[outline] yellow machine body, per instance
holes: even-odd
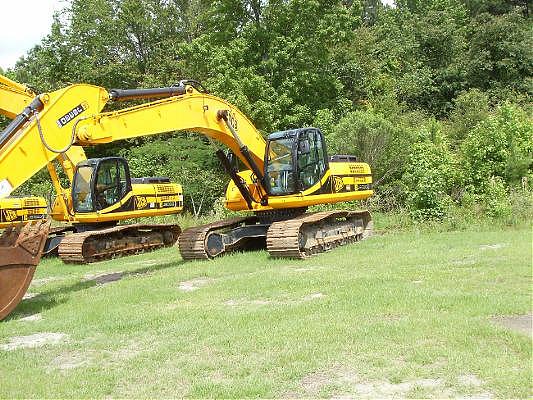
[[[25,86],[13,81],[2,75],[0,75],[0,114],[12,119],[16,117],[26,106],[28,106],[36,95],[33,91]]]
[[[42,168],[47,167],[57,194],[52,213],[55,219],[86,225],[150,215],[158,215],[181,210],[184,199],[179,185],[150,182],[139,185],[130,176],[126,161],[120,156],[86,160],[82,147],[183,130],[206,135],[215,148],[219,143],[229,149],[228,155],[218,147],[216,153],[231,179],[226,195],[226,205],[230,210],[254,212],[252,216],[234,218],[180,231],[179,227],[154,227],[147,236],[131,224],[96,232],[81,229],[75,239],[65,244],[74,235],[66,236],[58,251],[63,260],[90,262],[148,247],[155,248],[175,243],[179,234],[178,246],[183,259],[209,259],[232,251],[265,247],[272,257],[305,258],[364,238],[372,233],[371,215],[367,210],[306,212],[308,206],[366,199],[373,194],[370,166],[350,156],[328,155],[324,136],[319,129],[310,127],[271,133],[266,140],[240,110],[224,100],[206,93],[200,83],[188,80],[167,88],[109,90],[88,84],[77,84],[36,97],[0,134],[0,199],[5,198]],[[42,238],[50,231],[48,223],[18,232],[8,229],[1,238],[0,254],[4,255],[0,262],[0,319],[9,313],[27,288],[43,250]],[[102,111],[109,101],[159,99],[134,106],[107,112]],[[67,189],[61,187],[55,163],[64,170],[72,185]],[[28,259],[26,252],[29,243],[34,252]],[[235,156],[246,169],[239,171]],[[30,271],[21,278],[20,271]]]
[[[253,203],[253,211],[267,211],[277,209],[307,207],[319,204],[337,203],[342,201],[363,200],[371,196],[373,192],[371,188],[372,180],[369,164],[358,162],[329,162],[329,168],[319,182],[311,187],[296,194],[284,196],[275,196],[269,197],[268,205],[262,205],[258,203]],[[246,202],[234,182],[230,181],[226,190],[225,199],[225,206],[229,209],[235,211],[244,211],[249,210]],[[251,192],[257,198],[259,195],[252,171],[246,170],[238,174],[244,181]]]
[[[11,197],[3,199],[0,199],[0,229],[3,229],[15,223],[26,223],[32,221],[47,219],[47,205],[45,199],[41,197],[29,196],[27,197]]]
[[[27,197],[19,197],[0,199],[0,229],[4,229],[15,223],[24,223],[47,218],[47,207],[46,200],[41,197],[29,196]],[[0,76],[0,114],[12,119],[26,107],[36,95],[28,88],[1,75]]]
[[[166,215],[180,213],[183,208],[183,197],[181,185],[168,182],[155,184],[149,183],[139,183],[131,185],[131,189],[123,199],[109,207],[94,212],[78,213],[74,212],[72,208],[71,188],[62,188],[53,162],[49,161],[46,165],[49,171],[57,196],[51,208],[50,216],[57,221],[67,221],[73,223],[92,223],[109,222],[135,218]],[[32,220],[47,218],[46,202],[44,198],[31,196],[18,198],[0,198],[0,228],[5,228],[12,222],[26,222]],[[16,117],[24,108],[29,106],[37,95],[25,86],[0,75],[0,113],[12,119]],[[70,146],[63,152],[58,152],[56,160],[72,183],[75,171],[77,165],[87,160],[84,150],[81,146]],[[63,96],[61,90],[50,95],[46,94],[41,97],[46,102],[70,102],[73,96],[79,96],[82,100],[88,93],[77,91],[69,91],[67,96]],[[100,89],[87,91],[104,99],[108,98]],[[72,112],[61,117],[59,123],[72,119]],[[26,161],[34,164],[30,153]],[[82,107],[87,107],[90,102],[82,101]],[[37,209],[33,206],[37,201],[41,205]],[[24,148],[19,146],[18,151],[24,154]],[[97,101],[97,108],[105,103]],[[55,142],[51,141],[50,145],[54,146]],[[21,161],[19,168],[25,161]]]
[[[128,219],[176,214],[180,213],[183,209],[183,190],[181,184],[171,183],[158,183],[156,184],[146,183],[140,184],[132,184],[132,190],[122,199],[117,203],[97,211],[84,213],[77,212],[70,214],[65,212],[65,210],[72,210],[72,195],[71,191],[64,191],[63,196],[56,198],[51,211],[51,215],[54,220],[61,221],[66,221],[77,224],[92,224],[124,220]],[[64,207],[61,199],[66,199],[68,207]]]

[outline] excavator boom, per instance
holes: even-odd
[[[4,229],[15,223],[25,223],[37,220],[45,220],[47,217],[47,206],[45,198],[34,196],[27,197],[5,198],[0,200],[0,229]],[[35,97],[35,93],[25,86],[13,81],[0,74],[0,114],[10,119],[15,118],[24,108],[28,106]]]
[[[13,81],[0,74],[0,114],[12,119],[16,117],[36,96],[32,90],[23,85]]]
[[[5,229],[0,239],[0,319],[4,318],[21,300],[31,280],[42,253],[58,253],[64,262],[93,262],[116,256],[151,250],[163,246],[171,246],[176,242],[181,230],[177,224],[136,224],[124,226],[113,226],[118,220],[139,217],[175,214],[183,208],[182,186],[171,183],[167,178],[132,178],[128,187],[128,195],[124,202],[130,204],[119,209],[111,207],[91,213],[78,213],[73,210],[69,190],[62,188],[56,169],[57,164],[72,183],[78,166],[90,163],[96,165],[105,164],[106,159],[88,160],[82,147],[74,145],[56,154],[55,158],[46,164],[57,195],[50,214],[55,220],[71,222],[69,226],[50,228],[50,223],[44,223],[48,217],[46,199],[34,196],[0,198],[0,229]],[[40,98],[26,87],[0,75],[0,114],[13,120],[9,128],[0,135],[5,138],[15,131],[23,130],[24,125],[32,118],[39,118],[34,114],[43,109],[44,105]],[[123,159],[117,158],[117,162],[122,161],[127,165]]]

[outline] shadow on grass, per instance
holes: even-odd
[[[77,282],[73,284],[60,287],[49,291],[45,291],[33,298],[22,301],[17,307],[9,316],[5,318],[5,321],[14,320],[30,315],[38,313],[55,307],[68,301],[71,294],[96,286],[99,286],[131,276],[137,277],[157,271],[179,266],[187,262],[181,260],[180,261],[145,267],[124,272],[119,275],[115,273],[105,274],[102,276],[112,276],[112,279],[97,279],[98,277]]]

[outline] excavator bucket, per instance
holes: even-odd
[[[50,222],[46,221],[40,221],[35,223],[29,223],[24,226],[22,225],[12,226],[6,229],[0,237],[0,320],[4,319],[21,301],[33,277],[36,267],[40,260],[45,242],[50,228]]]

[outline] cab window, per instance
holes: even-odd
[[[295,183],[293,163],[292,152],[293,145],[295,138],[292,137],[288,138],[281,138],[269,141],[267,152],[268,156],[266,170],[266,179],[269,186],[269,191],[271,195],[283,195],[290,194],[295,192]]]
[[[76,174],[74,181],[73,188],[73,204],[75,212],[89,212],[94,211],[94,207],[93,203],[91,187],[91,179],[93,171],[93,168],[89,166],[84,166],[77,169]]]
[[[119,162],[116,160],[105,160],[99,164],[95,185],[95,196],[98,209],[104,209],[118,203],[125,195],[127,190],[126,171],[124,163]]]
[[[305,190],[316,184],[323,175],[326,169],[325,152],[322,136],[318,130],[311,130],[310,131],[302,132],[299,136],[297,158],[297,169],[299,185],[299,190]]]

